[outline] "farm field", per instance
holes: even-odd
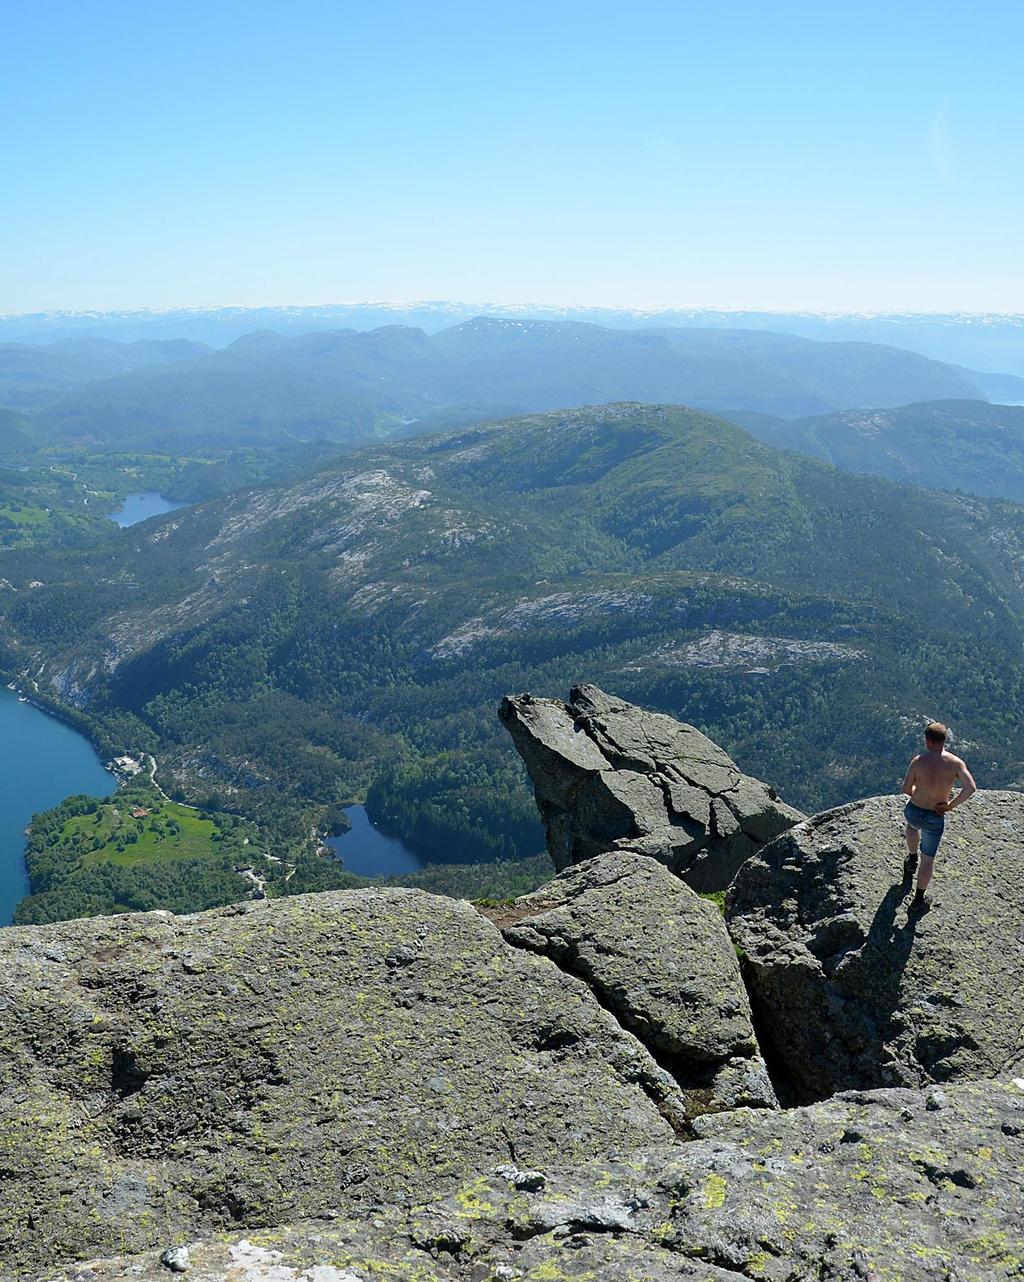
[[[81,862],[86,866],[107,862],[122,866],[131,866],[142,862],[203,858],[219,850],[222,836],[214,822],[191,809],[178,803],[162,801],[151,806],[138,806],[119,797],[100,805],[95,814],[75,816],[65,823],[61,837],[82,849]]]

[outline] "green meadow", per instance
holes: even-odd
[[[164,801],[152,807],[145,817],[133,818],[134,805],[119,797],[110,803],[101,805],[94,815],[75,816],[64,824],[61,837],[82,850],[81,863],[86,866],[108,862],[127,867],[144,862],[201,858],[219,850],[222,835],[215,823],[194,810],[177,803]]]

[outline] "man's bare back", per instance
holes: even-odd
[[[913,758],[909,766],[903,791],[912,797],[914,803],[922,809],[933,810],[940,814],[948,810],[954,783],[962,776],[971,777],[964,761],[944,748],[938,751],[928,750]]]

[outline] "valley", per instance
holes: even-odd
[[[365,801],[370,817],[418,851],[450,886],[471,879],[482,894],[501,893],[503,872],[544,845],[528,789],[495,721],[494,708],[508,689],[559,689],[581,675],[706,728],[750,772],[769,779],[796,805],[811,811],[896,785],[920,723],[942,710],[988,785],[1013,786],[1024,774],[1017,736],[1024,584],[1020,570],[1024,512],[1010,504],[913,490],[775,450],[720,419],[680,407],[626,404],[529,416],[362,448],[294,483],[232,493],[121,531],[92,548],[11,550],[0,561],[10,588],[0,601],[3,669],[68,710],[108,756],[152,751],[164,789],[213,813],[233,812],[258,825],[264,845],[296,866],[288,892],[347,884],[348,872],[310,847],[309,830],[337,831],[345,806]],[[923,528],[915,508],[926,501],[931,518]],[[495,883],[479,882],[490,860]]]

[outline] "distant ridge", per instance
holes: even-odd
[[[762,416],[733,415],[734,420],[764,442],[822,459],[847,471],[943,490],[962,491],[990,498],[1003,498],[1024,504],[1024,406],[995,404],[974,400],[939,400],[893,408],[858,409],[795,420],[772,419]]]
[[[482,316],[430,333],[419,327],[391,324],[368,331],[346,326],[294,335],[261,328],[216,351],[202,348],[190,359],[158,363],[169,342],[147,345],[156,351],[150,364],[96,380],[79,375],[77,388],[54,375],[50,403],[28,398],[20,371],[26,357],[57,353],[63,362],[65,343],[47,347],[0,347],[0,393],[4,385],[4,361],[10,361],[8,408],[36,411],[42,435],[52,440],[174,450],[198,441],[220,448],[280,443],[285,440],[345,442],[532,412],[621,401],[684,404],[719,412],[741,411],[793,418],[864,406],[884,406],[939,399],[983,399],[983,391],[963,371],[892,346],[859,342],[828,343],[765,330],[661,326],[628,330],[554,318]],[[103,347],[129,352],[140,344],[107,344]]]
[[[820,340],[882,342],[967,367],[1024,376],[1024,313],[896,313],[739,310],[669,307],[644,309],[608,306],[557,306],[529,303],[472,303],[442,300],[386,302],[370,301],[304,306],[231,306],[111,311],[62,311],[0,315],[0,342],[46,343],[58,338],[88,335],[127,340],[139,338],[185,338],[221,347],[253,329],[268,328],[288,334],[340,327],[369,330],[390,323],[402,323],[434,332],[478,315],[576,320],[627,329],[651,326],[768,329]]]

